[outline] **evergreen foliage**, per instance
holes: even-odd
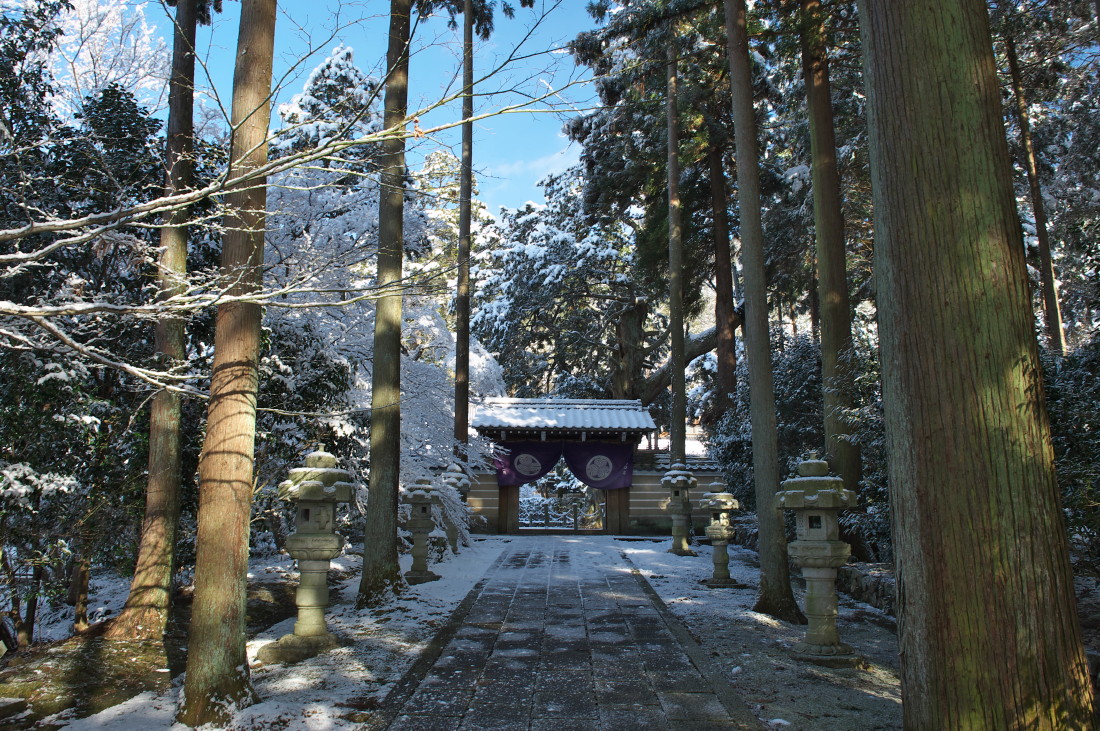
[[[72,562],[90,561],[126,570],[132,562],[144,478],[146,443],[145,389],[127,374],[78,357],[58,342],[41,339],[36,323],[5,318],[1,328],[6,341],[0,351],[0,516],[5,569],[9,574],[9,606],[34,606],[39,591],[55,601],[64,594],[63,579]],[[26,100],[28,114],[9,116],[14,133],[0,153],[0,196],[8,227],[43,209],[72,216],[103,213],[122,203],[140,202],[156,195],[160,181],[158,123],[126,90],[112,85],[84,101],[77,128],[60,123],[46,100],[51,88],[45,67],[31,63],[28,55],[22,75],[3,89],[9,96]],[[150,231],[121,227],[94,239],[89,246],[58,250],[39,266],[10,273],[0,285],[0,296],[23,302],[138,302],[145,296],[150,269]],[[109,342],[112,351],[138,364],[147,359],[149,330],[142,324],[99,315],[71,316],[57,321],[75,342],[92,347]],[[32,566],[36,568],[34,581],[15,580],[15,575]],[[28,11],[24,23],[41,22],[42,17]],[[52,185],[40,186],[37,175],[52,177]],[[32,33],[24,39],[37,49]],[[6,41],[21,38],[13,32]],[[15,48],[5,43],[5,54]]]
[[[582,201],[585,179],[577,168],[543,181],[549,203],[543,208],[529,203],[523,210],[504,210],[499,224],[501,243],[479,253],[473,331],[498,360],[509,365],[505,375],[509,393],[519,396],[556,395],[575,398],[609,396],[635,399],[642,375],[656,364],[665,343],[663,323],[650,304],[659,297],[638,281],[634,255],[626,229],[613,223],[587,223]]]
[[[1070,544],[1078,567],[1096,575],[1100,574],[1100,383],[1095,376],[1100,370],[1100,337],[1094,337],[1090,342],[1080,345],[1063,359],[1046,352],[1043,359],[1047,406],[1051,422],[1055,458]]]

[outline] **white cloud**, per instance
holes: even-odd
[[[537,181],[549,174],[562,172],[578,162],[580,149],[579,145],[569,142],[564,148],[554,153],[530,160],[517,160],[490,166],[487,172],[490,176],[503,179],[516,178],[533,178]]]

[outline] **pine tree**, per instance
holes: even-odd
[[[638,282],[632,243],[622,228],[612,225],[586,225],[582,206],[585,184],[578,168],[542,181],[548,205],[502,211],[499,227],[500,242],[485,249],[479,256],[473,332],[507,366],[506,379],[509,392],[519,396],[543,396],[640,398],[645,371],[655,366],[667,347],[667,328],[651,304],[660,296]]]

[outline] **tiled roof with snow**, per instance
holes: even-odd
[[[704,454],[700,455],[690,453],[685,455],[685,463],[690,471],[701,471],[716,472],[721,471],[721,465],[714,459]],[[671,469],[671,462],[669,452],[656,452],[654,455],[655,468],[659,471],[663,472]]]
[[[575,431],[579,430],[633,432],[644,432],[654,430],[656,425],[647,409],[637,400],[567,399],[488,398],[474,405],[471,426],[478,429],[556,430]]]

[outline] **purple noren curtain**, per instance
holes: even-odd
[[[561,457],[563,446],[561,442],[524,441],[522,442],[501,442],[500,446],[509,451],[507,454],[497,454],[494,460],[498,484],[502,486],[514,486],[534,481],[551,471]]]
[[[634,446],[625,444],[593,442],[573,442],[564,444],[564,457],[572,473],[585,484],[591,487],[604,490],[621,488],[630,486],[632,481]]]

